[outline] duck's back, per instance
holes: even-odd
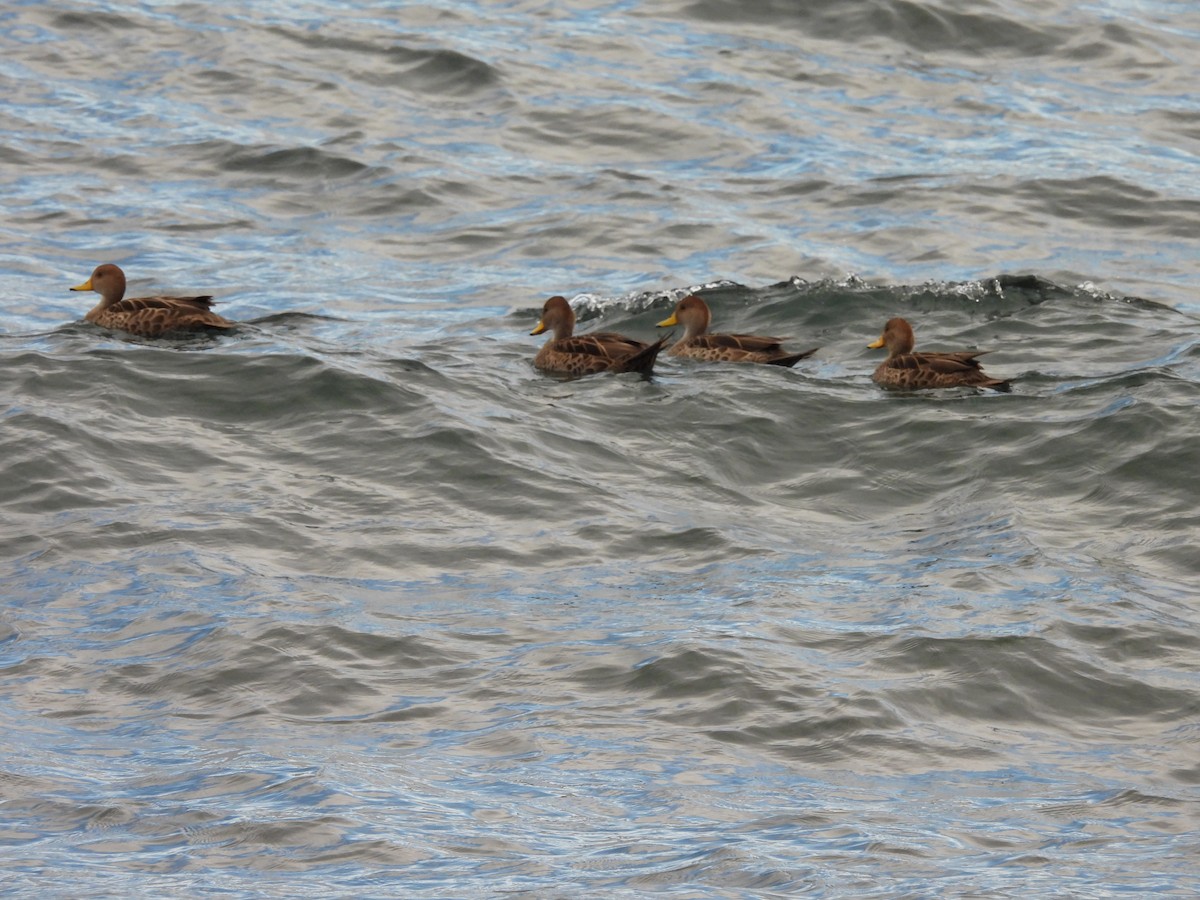
[[[86,319],[100,326],[125,331],[140,336],[153,337],[174,332],[188,332],[226,330],[234,327],[234,323],[212,311],[213,298],[209,296],[189,297],[144,297],[123,299],[104,308],[98,308],[88,313]]]
[[[755,335],[714,333],[705,333],[679,342],[670,351],[672,355],[712,362],[750,362],[786,366],[791,366],[815,352],[816,348],[798,353],[790,353],[781,346],[785,338]]]
[[[880,385],[905,389],[943,388],[961,386],[984,387],[1002,391],[1009,389],[1009,382],[989,376],[982,370],[978,357],[988,351],[962,351],[958,352],[912,352],[891,357],[879,364],[872,379]]]
[[[638,371],[649,372],[663,340],[651,345],[616,333],[600,332],[548,341],[539,351],[534,360],[535,366],[545,371],[572,376],[579,376],[608,371]]]

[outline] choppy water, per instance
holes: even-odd
[[[0,577],[0,881],[7,896],[878,896],[1192,896],[1200,890],[1200,445],[1195,438],[1200,369],[1195,267],[1200,234],[1200,11],[1183,2],[752,2],[335,4],[12,4],[0,13]],[[584,325],[648,336],[680,295],[701,284],[723,329],[786,334],[823,350],[793,370],[660,362],[658,376],[554,381],[532,370],[536,313],[549,293],[572,295]],[[79,322],[90,301],[67,291],[104,260],[126,267],[133,291],[214,292],[241,331],[212,341],[129,340]],[[871,384],[871,341],[894,314],[910,317],[925,347],[988,347],[987,370],[1017,380],[1012,393],[887,394]]]

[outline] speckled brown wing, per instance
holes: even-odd
[[[212,295],[187,297],[171,296],[127,298],[109,307],[110,309],[141,310],[157,309],[182,313],[200,311],[209,312],[214,302]]]
[[[780,345],[787,338],[739,334],[702,334],[678,343],[670,351],[672,355],[712,362],[750,362],[784,366],[790,366],[816,352],[817,347],[798,353],[790,353]]]
[[[234,323],[211,311],[212,296],[191,297],[146,297],[125,299],[88,315],[87,320],[103,327],[126,331],[139,336],[152,337],[175,332],[189,332],[223,330],[234,327]]]
[[[591,340],[603,346],[603,352],[610,355],[614,358],[622,358],[643,349],[648,346],[646,342],[627,337],[618,333],[608,332],[593,332],[588,334],[577,336],[577,338]]]
[[[595,333],[549,341],[540,349],[534,361],[536,367],[544,371],[575,377],[607,371],[636,371],[648,374],[658,353],[666,339],[662,339],[651,345],[613,333]]]
[[[940,353],[908,353],[889,358],[878,366],[873,377],[874,381],[882,386],[909,389],[941,388],[960,386],[986,387],[1002,391],[1009,390],[1008,381],[989,377],[982,369],[978,357],[989,351],[963,351]]]

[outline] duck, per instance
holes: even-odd
[[[698,295],[692,294],[680,300],[669,318],[657,323],[658,327],[669,327],[682,324],[685,330],[682,338],[669,349],[669,355],[713,362],[747,362],[789,367],[816,352],[817,348],[797,353],[790,353],[781,346],[784,338],[741,334],[717,334],[708,332],[711,316],[707,303]]]
[[[212,296],[177,297],[173,296],[158,296],[123,299],[126,288],[126,277],[121,268],[113,264],[103,264],[96,267],[87,281],[69,289],[73,291],[93,291],[101,295],[101,301],[85,315],[86,320],[102,327],[118,330],[145,337],[155,337],[176,332],[222,331],[235,327],[235,323],[211,311]]]
[[[1011,390],[1010,381],[987,376],[977,358],[989,351],[914,352],[915,338],[911,325],[904,318],[894,317],[887,322],[879,338],[866,346],[871,349],[888,348],[888,357],[874,370],[873,381],[884,387],[910,390],[967,386],[987,388],[1003,392]]]
[[[534,365],[543,372],[571,377],[576,377],[602,372],[636,372],[646,376],[650,375],[659,352],[667,340],[666,336],[653,343],[647,343],[610,332],[596,332],[577,336],[573,334],[576,317],[567,299],[556,295],[545,301],[540,319],[530,335],[538,335],[550,330],[552,337],[541,347],[534,360]]]

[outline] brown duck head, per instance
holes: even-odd
[[[99,308],[106,308],[118,302],[123,298],[126,288],[126,279],[122,270],[114,264],[103,264],[95,268],[89,279],[81,285],[70,288],[71,291],[94,291],[101,295],[102,301]]]
[[[906,320],[896,316],[887,322],[879,339],[867,345],[869,349],[887,348],[889,352],[889,357],[893,357],[911,353],[915,345],[915,338],[912,328]]]
[[[711,316],[709,307],[700,296],[692,294],[679,301],[670,317],[658,323],[656,327],[668,327],[682,324],[686,330],[681,340],[686,340],[706,333],[709,326]]]
[[[530,334],[535,336],[548,330],[552,332],[554,340],[561,340],[572,336],[576,318],[574,313],[568,302],[564,297],[556,295],[548,299],[544,304],[540,320]]]

